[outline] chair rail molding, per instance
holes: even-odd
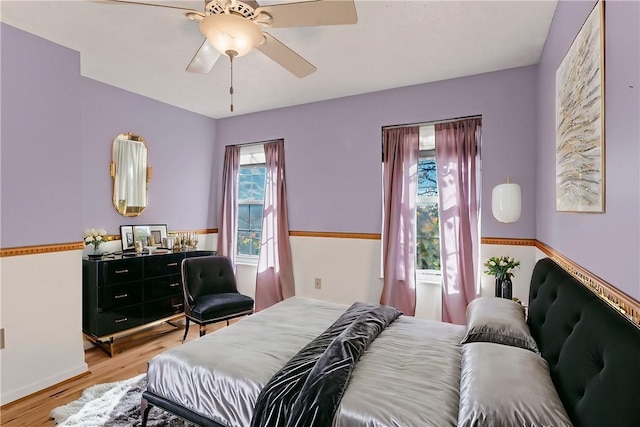
[[[64,243],[32,246],[0,248],[0,257],[6,257],[28,255],[40,254],[66,251],[81,250],[85,247],[84,242],[71,242],[67,243]]]

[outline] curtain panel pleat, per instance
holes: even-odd
[[[223,173],[222,200],[218,226],[217,254],[226,256],[230,258],[235,269],[236,259],[236,247],[237,233],[236,235],[237,215],[238,181],[240,152],[240,146],[226,146],[225,151]]]
[[[284,141],[279,140],[264,144],[266,166],[265,187],[265,194],[261,244],[256,281],[256,297],[255,310],[259,311],[287,298],[295,295],[295,290],[289,233],[286,195]]]
[[[477,186],[477,165],[478,149],[481,137],[481,119],[468,119],[459,121],[435,124],[436,161],[438,186],[441,245],[441,260],[443,275],[442,320],[449,323],[466,324],[466,306],[479,295],[476,284],[479,242],[479,231],[478,224],[479,206]]]
[[[383,133],[384,197],[383,244],[383,268],[384,282],[380,303],[392,306],[400,310],[406,315],[414,315],[416,303],[415,273],[416,251],[416,207],[417,175],[419,151],[419,127],[386,128]]]

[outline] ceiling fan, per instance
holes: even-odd
[[[200,31],[206,38],[187,67],[186,71],[198,73],[208,73],[221,55],[229,56],[233,67],[233,58],[246,55],[255,48],[296,76],[302,78],[316,71],[316,67],[268,33],[263,28],[272,28],[356,24],[358,20],[354,0],[319,0],[261,6],[254,0],[205,0],[204,12],[172,5],[140,2],[129,0],[101,0],[97,2],[140,5],[183,10],[188,19],[199,22]]]

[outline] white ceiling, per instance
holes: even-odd
[[[81,52],[81,72],[83,76],[214,118],[219,118],[339,97],[528,65],[538,63],[557,1],[387,1],[355,0],[359,21],[356,25],[269,29],[270,33],[316,66],[319,70],[304,79],[298,79],[256,50],[234,62],[235,112],[229,113],[229,62],[222,56],[209,74],[185,73],[185,68],[203,41],[196,22],[187,20],[179,10],[132,5],[103,4],[86,1],[2,1],[0,18],[3,22]],[[167,1],[147,0],[145,2],[162,3],[203,10],[203,1]],[[257,0],[262,5],[289,2]]]

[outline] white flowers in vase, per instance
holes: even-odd
[[[84,231],[84,241],[85,245],[93,245],[93,252],[98,254],[99,247],[102,242],[105,241],[105,237],[107,233],[105,229],[101,228],[96,229],[92,228]]]
[[[501,280],[504,279],[509,279],[514,276],[512,272],[514,268],[519,268],[520,262],[516,260],[512,257],[506,256],[501,257],[491,257],[486,261],[485,266],[486,267],[485,274],[492,275]]]

